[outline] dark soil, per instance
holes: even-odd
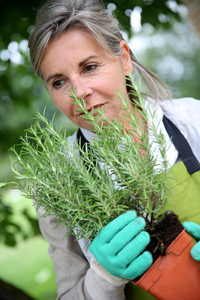
[[[183,229],[183,227],[179,220],[177,215],[174,212],[171,211],[167,212],[164,218],[155,224],[154,228],[152,229],[147,230],[149,233],[151,237],[151,241],[150,243],[145,250],[149,251],[152,253],[154,261],[161,255],[165,255],[165,251],[166,249],[172,242],[181,232]]]

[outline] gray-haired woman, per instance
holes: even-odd
[[[81,133],[90,143],[91,139],[91,124],[87,123],[67,93],[70,88],[75,88],[78,98],[84,97],[87,110],[95,113],[95,109],[101,107],[111,122],[117,118],[119,122],[123,121],[126,130],[130,129],[130,124],[124,121],[124,117],[120,102],[112,96],[120,89],[124,98],[129,94],[126,86],[126,79],[129,73],[138,73],[142,75],[143,87],[150,97],[158,101],[150,104],[157,115],[158,125],[166,138],[170,140],[162,122],[163,114],[167,116],[185,135],[198,161],[200,160],[200,130],[200,120],[199,116],[200,102],[190,98],[175,100],[163,100],[170,99],[170,94],[167,88],[161,80],[137,61],[123,37],[119,27],[115,20],[103,7],[97,0],[51,0],[46,2],[38,12],[36,25],[29,39],[30,57],[34,70],[43,80],[54,102],[65,115],[81,129]],[[129,284],[129,281],[143,274],[152,264],[152,256],[149,252],[144,251],[150,240],[149,234],[143,230],[145,226],[143,218],[137,216],[135,212],[131,211],[117,218],[106,226],[94,240],[87,249],[83,247],[84,241],[76,242],[72,236],[65,237],[65,230],[60,226],[55,227],[56,219],[52,217],[41,218],[43,212],[41,207],[38,211],[41,230],[50,245],[49,252],[54,264],[58,289],[58,299],[86,299],[103,300],[113,299],[117,300],[128,299],[154,299],[151,295],[134,286]],[[193,214],[194,210],[199,212],[199,204],[195,198],[191,209],[176,201],[175,210],[181,221],[192,221],[200,224],[200,213]],[[180,154],[172,143],[167,157],[171,166],[180,161]],[[141,125],[143,130],[147,130],[148,126],[138,110],[137,117],[142,120]],[[130,112],[135,113],[134,98],[130,102]],[[190,231],[191,224],[186,223],[185,227]],[[71,140],[76,141],[77,136],[75,132]],[[133,136],[137,143],[139,137]],[[200,260],[200,256],[196,258]]]

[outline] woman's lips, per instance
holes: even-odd
[[[93,114],[96,115],[99,113],[95,112],[95,110],[100,108],[106,103],[95,105],[89,108],[87,108],[87,111],[90,113],[93,109]],[[85,113],[83,112],[78,115],[85,115]]]
[[[104,104],[99,104],[97,105],[90,107],[92,108],[87,109],[89,113],[93,108],[94,110],[99,108]]]

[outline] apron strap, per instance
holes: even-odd
[[[88,150],[89,148],[90,150],[90,143],[85,137],[82,132],[80,128],[79,128],[77,132],[77,141],[79,145],[84,152],[86,151],[86,146]],[[91,171],[91,167],[89,166],[88,165],[84,160],[83,162],[87,170]],[[92,157],[92,161],[93,165],[97,163],[98,166],[98,163],[96,161],[96,159],[93,154]],[[79,151],[80,156],[82,156],[82,153]]]
[[[177,127],[165,116],[163,118],[163,122],[166,130],[172,140],[173,143],[175,147],[178,151],[182,160],[190,175],[200,170],[200,165],[192,151],[192,150],[189,144],[183,135]],[[85,150],[86,144],[88,149],[89,149],[90,145],[89,141],[85,138],[82,132],[79,127],[77,134],[77,140],[82,149]],[[93,158],[93,162],[95,165],[96,161],[94,155]],[[85,164],[86,168],[90,169],[86,162]]]
[[[89,142],[85,137],[80,129],[80,127],[77,132],[77,141],[80,145],[82,149],[85,147],[85,143],[86,144],[89,146],[90,143]]]
[[[184,164],[190,174],[190,175],[200,170],[200,165],[192,151],[192,150],[189,144],[182,133],[180,131],[165,115],[163,118],[163,122],[166,130],[172,141],[176,149],[177,149]]]

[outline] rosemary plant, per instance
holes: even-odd
[[[38,113],[36,122],[26,131],[26,135],[21,138],[21,150],[19,154],[15,147],[11,148],[16,157],[12,161],[12,170],[15,175],[16,186],[22,191],[25,196],[34,200],[37,208],[41,206],[46,210],[44,217],[54,215],[58,219],[58,223],[66,228],[66,234],[74,234],[77,239],[84,238],[92,240],[96,233],[100,230],[114,218],[128,210],[133,209],[137,211],[138,215],[142,215],[150,226],[167,206],[166,192],[168,186],[167,169],[168,165],[165,157],[166,147],[162,133],[158,132],[153,121],[148,129],[154,136],[154,142],[158,144],[161,159],[159,166],[147,132],[142,131],[140,122],[130,112],[128,98],[123,100],[120,90],[116,95],[121,103],[125,120],[130,123],[132,128],[128,133],[125,129],[124,124],[120,124],[117,120],[110,122],[103,110],[99,109],[97,116],[87,111],[84,102],[76,97],[75,90],[70,93],[72,99],[79,107],[87,121],[91,123],[96,134],[90,146],[85,146],[83,150],[79,143],[72,144],[62,131],[54,128],[54,120],[48,121],[45,116]],[[132,94],[135,99],[135,105],[142,115],[145,121],[149,124],[149,119],[153,120],[154,116],[150,111],[142,94],[139,83],[135,84],[134,80],[131,76],[131,84],[134,88]],[[134,143],[133,133],[139,135],[140,143]]]

